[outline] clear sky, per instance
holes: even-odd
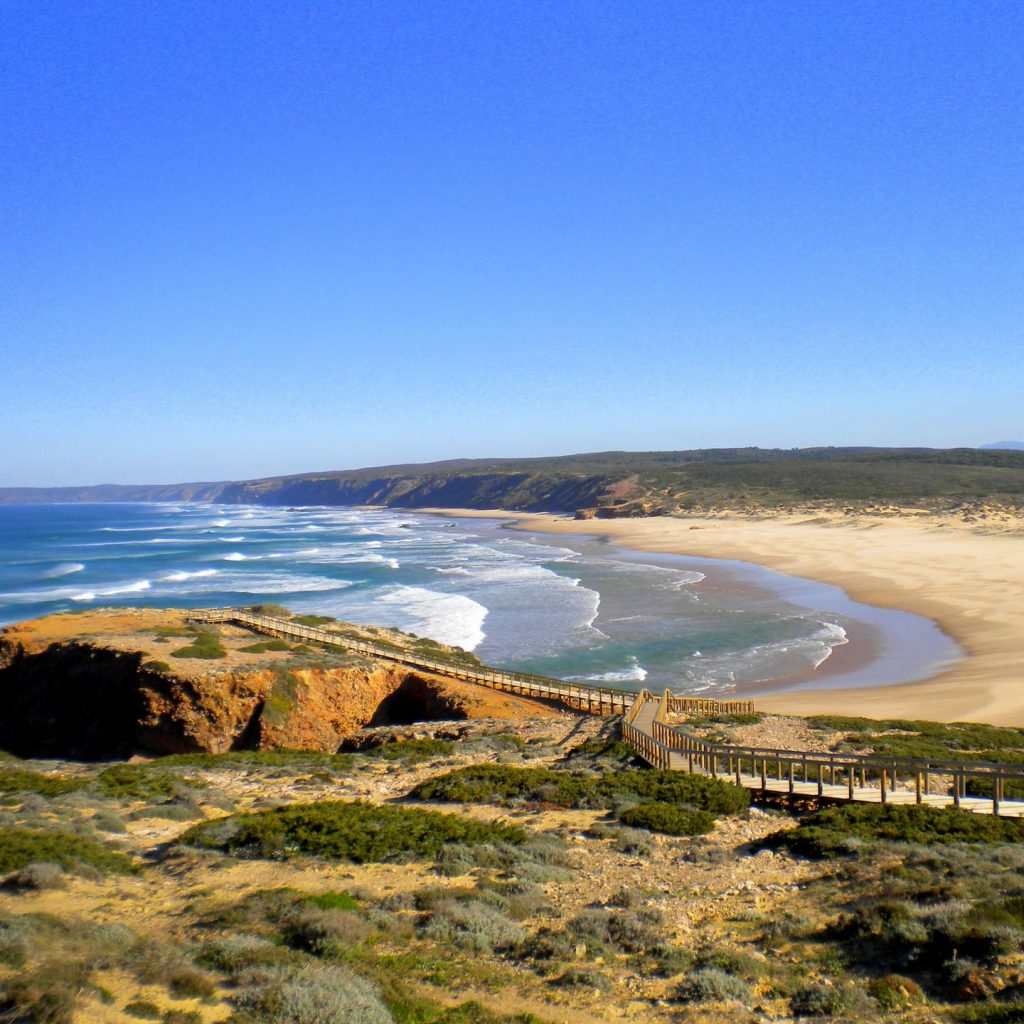
[[[1024,436],[1024,7],[1017,1],[571,2],[257,2],[0,1],[0,485],[209,480],[454,457],[744,445],[969,445]]]

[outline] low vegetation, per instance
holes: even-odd
[[[301,751],[182,754],[148,763],[72,765],[5,760],[0,767],[8,776],[0,821],[0,1020],[69,1024],[76,1020],[157,1021],[166,1024],[551,1024],[557,1020],[603,1020],[613,1005],[650,1024],[743,1024],[773,1020],[919,1024],[1020,1021],[1024,976],[1024,823],[930,807],[865,805],[819,811],[796,818],[777,810],[745,816],[746,794],[727,783],[640,767],[610,729],[582,731],[584,742],[560,719],[514,736],[467,724],[464,739],[430,737],[333,755]],[[430,799],[500,806],[441,809],[387,802],[412,786]],[[360,745],[391,739],[404,730],[372,730],[357,738]],[[380,803],[348,802],[367,792]]]
[[[0,873],[19,870],[33,864],[46,863],[58,864],[68,870],[77,870],[84,864],[103,873],[133,873],[138,869],[132,859],[107,845],[73,833],[54,829],[35,829],[6,827],[0,830]]]
[[[49,797],[71,792],[81,789],[87,784],[87,780],[52,774],[46,774],[26,769],[0,767],[0,793],[22,794],[31,793]]]
[[[808,724],[815,728],[844,734],[835,749],[847,751],[868,752],[886,756],[976,761],[1024,762],[1024,729],[994,726],[978,723],[939,723],[915,720],[891,719],[871,719],[854,717],[817,715],[807,719]]]
[[[304,854],[335,860],[344,860],[357,863],[394,861],[415,858],[436,858],[447,844],[471,846],[489,843],[522,844],[528,836],[519,826],[489,824],[437,812],[394,806],[380,806],[359,802],[330,801],[312,804],[295,804],[282,809],[230,817],[196,825],[182,836],[182,843],[225,850],[237,856],[275,858]]]
[[[859,844],[883,841],[929,846],[956,844],[1004,844],[1024,841],[1024,821],[976,814],[950,808],[909,805],[854,804],[820,810],[803,818],[797,828],[779,833],[767,842],[771,845],[807,857],[833,857],[856,849]]]
[[[209,629],[195,628],[193,641],[188,645],[171,652],[171,657],[182,659],[195,659],[212,660],[226,657],[227,652],[216,633]]]
[[[505,804],[514,801],[541,803],[572,808],[611,809],[623,804],[650,803],[683,806],[716,814],[736,814],[746,810],[750,797],[745,790],[701,776],[650,769],[612,769],[593,775],[543,768],[483,764],[456,770],[419,783],[408,795],[414,799],[454,802]]]

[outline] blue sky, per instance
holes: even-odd
[[[739,445],[967,445],[1024,436],[1024,15],[1018,2],[578,3],[54,2],[2,0],[0,13],[0,485],[223,479],[452,457]]]

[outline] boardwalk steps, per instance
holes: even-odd
[[[876,756],[738,746],[711,742],[667,721],[669,715],[708,715],[753,713],[753,702],[687,697],[665,691],[663,696],[611,687],[593,687],[540,676],[423,657],[414,652],[353,638],[340,631],[235,609],[219,609],[192,613],[193,622],[229,622],[275,637],[317,643],[535,699],[551,701],[594,715],[623,715],[623,737],[641,757],[654,767],[705,774],[758,792],[817,802],[848,802],[950,806],[978,813],[1024,818],[1024,801],[1005,798],[1007,781],[1024,786],[1024,765],[935,759],[885,758]]]

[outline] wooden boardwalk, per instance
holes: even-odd
[[[662,696],[612,687],[598,687],[456,661],[424,657],[407,649],[368,642],[345,633],[342,627],[312,626],[237,609],[220,609],[191,613],[195,622],[229,622],[272,636],[323,645],[543,701],[554,702],[594,715],[623,715],[623,738],[653,767],[704,774],[767,795],[811,802],[921,804],[1010,817],[1024,817],[1024,800],[1005,798],[1007,782],[1024,792],[1024,765],[937,759],[910,759],[716,744],[669,720],[672,715],[748,714],[755,710],[751,701],[728,701],[680,696],[666,690]]]
[[[828,803],[922,804],[937,807],[956,807],[970,812],[1010,817],[1024,817],[1024,800],[1004,798],[1007,781],[1024,789],[1024,765],[935,759],[900,758],[736,746],[711,742],[667,721],[668,715],[683,712],[678,706],[679,698],[667,691],[660,699],[644,689],[624,717],[623,736],[648,763],[659,768],[700,773],[764,794],[774,794],[789,799]]]
[[[192,621],[204,623],[229,622],[272,636],[304,642],[311,642],[477,684],[493,689],[541,700],[560,703],[572,709],[603,716],[625,714],[637,698],[635,691],[620,688],[592,686],[524,673],[511,672],[471,663],[427,657],[409,649],[368,642],[345,633],[341,627],[311,626],[285,619],[230,608],[192,612],[189,617]],[[684,700],[687,713],[714,713],[720,702],[698,698],[676,698]],[[729,706],[738,711],[753,711],[752,702],[731,702]]]

